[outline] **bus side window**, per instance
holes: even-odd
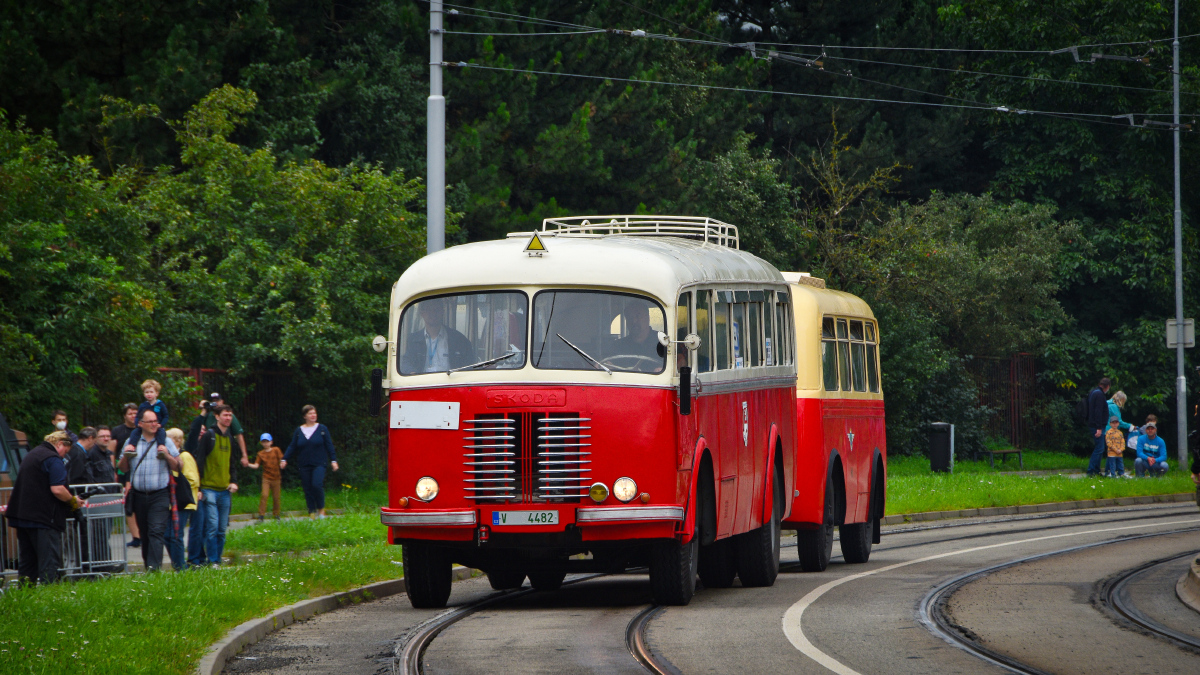
[[[691,292],[680,293],[677,303],[677,316],[676,335],[675,340],[681,341],[685,339],[689,332],[691,323],[690,318],[690,312]],[[688,365],[690,353],[685,344],[677,344],[677,368]]]
[[[773,319],[775,313],[774,293],[771,291],[766,291],[763,317],[764,327],[764,366],[775,366],[775,348],[777,348],[777,344],[775,340],[775,322]]]
[[[854,391],[861,392],[867,391],[865,357],[863,321],[852,319],[849,323],[850,328],[853,386]]]
[[[781,365],[792,365],[794,361],[794,339],[792,319],[790,315],[788,294],[780,291],[777,295],[777,322],[778,328],[777,335],[779,343],[777,350],[777,363]]]
[[[842,391],[851,391],[851,369],[850,364],[848,324],[847,319],[836,319],[836,330],[838,341],[838,351],[839,373]]]
[[[747,348],[745,311],[746,303],[739,302],[731,305],[732,310],[730,323],[731,331],[731,351],[734,368],[744,368],[747,364]]]
[[[713,370],[721,370],[730,368],[729,353],[729,303],[724,301],[726,299],[721,291],[717,291],[716,294],[714,328],[715,338],[715,354],[716,360]]]
[[[712,360],[713,348],[713,333],[711,329],[711,292],[706,289],[696,291],[696,319],[697,333],[701,339],[700,345],[697,351],[697,372],[709,372],[714,369]]]
[[[866,322],[865,326],[867,343],[866,345],[867,363],[866,363],[869,386],[869,390],[874,393],[878,393],[880,389],[879,377],[877,365],[877,338],[875,326],[874,322]]]
[[[838,390],[837,343],[834,328],[834,319],[830,317],[823,317],[822,322],[822,340],[821,344],[823,379],[823,383],[825,391],[834,391]]]
[[[757,367],[763,365],[762,356],[762,342],[760,328],[762,302],[752,302],[747,305],[748,311],[746,336],[748,344],[749,359],[747,363],[747,367]]]

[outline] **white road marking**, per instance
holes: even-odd
[[[1144,524],[1057,534],[968,548],[924,557],[846,576],[826,583],[809,592],[786,611],[782,620],[783,631],[789,640],[799,651],[834,673],[841,675],[862,675],[819,649],[808,640],[802,629],[802,618],[805,610],[826,593],[836,587],[851,581],[908,566],[939,559],[985,550],[1059,538],[1174,525],[1200,523],[1200,518],[1152,524]]]

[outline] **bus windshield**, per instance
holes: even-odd
[[[420,300],[407,306],[401,318],[398,369],[401,375],[474,370],[520,369],[524,366],[528,299],[525,293],[513,291],[501,291],[442,296]]]
[[[666,349],[658,343],[658,334],[665,326],[663,309],[657,302],[641,296],[609,292],[551,290],[539,292],[534,298],[533,337],[530,351],[532,365],[538,369],[617,371],[648,373],[661,373],[665,367]]]

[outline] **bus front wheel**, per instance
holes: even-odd
[[[402,546],[402,556],[406,589],[412,606],[419,609],[430,608],[444,608],[451,593],[451,561],[440,548],[423,542],[413,542]]]
[[[651,548],[649,571],[652,594],[655,603],[662,605],[686,606],[694,596],[698,561],[699,537],[693,536],[688,543],[681,544],[675,540],[667,540],[654,543]]]

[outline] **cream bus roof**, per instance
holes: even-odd
[[[551,232],[538,232],[547,250],[540,256],[531,256],[524,251],[530,237],[510,235],[507,239],[459,245],[417,260],[401,277],[393,290],[397,302],[447,289],[532,285],[541,286],[616,287],[649,293],[669,304],[674,302],[674,295],[681,286],[699,282],[740,284],[786,283],[781,274],[767,262],[749,253],[724,246],[681,238],[613,235],[557,235]]]
[[[801,279],[813,279],[802,273],[783,272],[782,276],[788,281],[794,294],[797,314],[804,306],[813,316],[834,315],[874,318],[873,312],[868,304],[859,297],[849,293],[813,286]]]

